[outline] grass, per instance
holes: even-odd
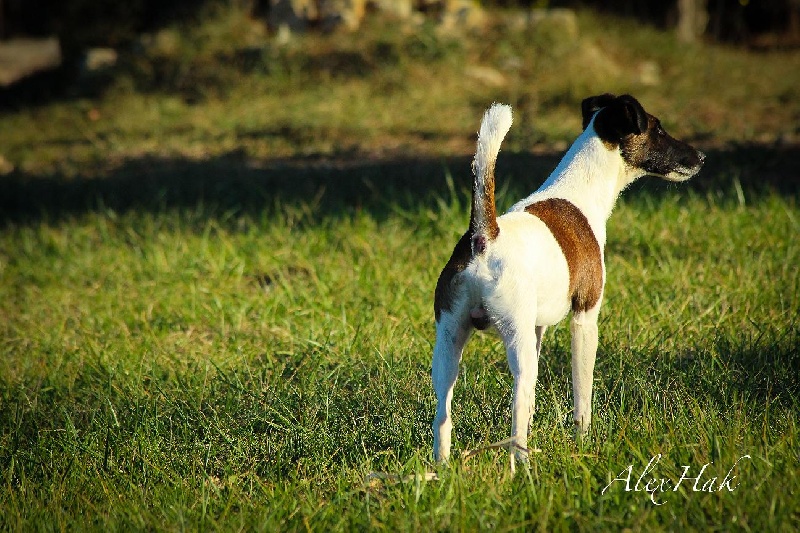
[[[382,217],[364,210],[318,220],[312,205],[298,204],[260,217],[220,215],[209,208],[143,213],[92,212],[60,224],[43,223],[6,230],[3,235],[1,404],[3,485],[0,502],[5,528],[183,529],[418,528],[603,527],[679,528],[704,524],[771,530],[797,524],[798,293],[798,207],[793,199],[770,195],[742,207],[732,200],[676,190],[658,194],[643,191],[622,202],[610,223],[608,300],[604,309],[595,398],[597,415],[591,441],[580,445],[570,437],[569,335],[563,325],[549,333],[538,386],[539,410],[533,421],[533,442],[542,449],[528,474],[509,476],[504,453],[493,453],[441,470],[441,481],[367,487],[362,480],[372,470],[413,474],[428,469],[433,396],[428,383],[431,343],[430,294],[439,265],[464,222],[464,194]],[[469,347],[457,389],[455,449],[473,448],[504,437],[508,431],[510,383],[501,346],[493,335],[481,335]],[[652,506],[645,493],[624,492],[620,483],[604,495],[599,492],[630,463],[638,472],[658,452],[664,455],[660,475],[677,479],[684,464],[697,470],[707,463],[720,479],[739,457],[748,453],[735,493],[666,493],[663,507]]]
[[[134,67],[99,98],[58,101],[8,114],[0,138],[15,172],[0,179],[4,193],[0,250],[0,530],[363,530],[686,530],[792,530],[800,526],[798,460],[800,253],[795,150],[762,143],[729,148],[739,116],[723,109],[737,98],[723,83],[714,95],[699,98],[703,77],[673,90],[639,87],[658,110],[693,139],[711,135],[708,167],[690,184],[666,187],[649,182],[626,193],[609,222],[608,278],[595,383],[595,420],[590,440],[572,439],[568,327],[563,324],[547,332],[530,443],[540,448],[527,471],[511,477],[505,452],[489,452],[438,469],[438,482],[414,476],[435,468],[430,461],[434,401],[429,376],[433,334],[431,293],[439,270],[468,219],[469,161],[463,157],[489,91],[447,78],[428,92],[452,121],[438,119],[415,86],[433,66],[446,74],[462,60],[492,62],[525,36],[514,32],[492,49],[431,34],[388,34],[359,48],[361,36],[302,38],[275,60],[298,70],[239,74],[240,86],[187,96],[178,84],[153,91]],[[537,185],[555,161],[553,152],[533,156],[542,143],[556,146],[578,127],[576,93],[549,78],[529,95],[517,87],[519,114],[543,114],[535,126],[520,120],[498,165],[499,205],[505,207]],[[509,431],[511,381],[498,337],[481,333],[469,345],[456,389],[454,446],[456,453],[503,439]],[[650,477],[678,480],[685,466],[719,482],[737,461],[735,491],[695,492],[688,481],[671,493],[632,490],[649,460],[662,454]],[[344,52],[397,55],[394,66],[370,66],[369,75],[327,73],[299,59]],[[647,49],[662,63],[689,61],[669,38],[653,30],[623,31],[585,37],[622,51],[624,39],[665,44]],[[765,110],[780,97],[754,76],[747,90],[765,96],[739,113],[754,120],[752,135],[781,134]],[[786,58],[699,47],[724,63],[775,70]],[[715,106],[724,111],[711,132],[687,118]],[[400,483],[364,482],[373,470],[412,476]],[[197,69],[214,54],[201,50],[183,60]],[[319,71],[329,86],[297,90]],[[631,491],[618,481],[602,491],[632,464]],[[358,102],[377,85],[399,91]],[[254,90],[273,85],[288,103]],[[415,158],[397,158],[402,146],[415,148]],[[104,120],[81,118],[96,106]],[[557,61],[559,51],[536,62]],[[181,29],[187,43],[199,37]],[[323,89],[337,97],[322,102]]]

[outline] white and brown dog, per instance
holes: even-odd
[[[483,115],[474,162],[473,196],[469,230],[461,237],[439,278],[435,291],[436,340],[432,364],[432,380],[438,402],[433,426],[435,458],[440,461],[449,458],[452,432],[451,403],[463,348],[473,330],[495,326],[504,342],[513,379],[511,468],[516,460],[527,460],[527,431],[533,409],[540,351],[545,328],[560,321],[571,310],[571,344],[575,426],[579,435],[585,434],[590,426],[593,371],[598,343],[598,317],[605,281],[604,250],[606,239],[606,222],[621,191],[640,176],[655,175],[671,181],[685,181],[698,172],[705,157],[700,151],[668,135],[657,120],[632,97],[606,94],[585,99],[582,104],[584,130],[539,190],[519,202],[501,217],[496,217],[494,168],[501,142],[512,124],[511,107],[495,104]]]

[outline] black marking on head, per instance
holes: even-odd
[[[623,158],[628,165],[640,169],[648,174],[675,180],[687,179],[696,173],[700,168],[705,158],[704,154],[686,143],[670,136],[662,127],[659,120],[648,114],[649,121],[648,128],[643,134],[624,138],[620,143],[620,149]]]
[[[619,147],[622,157],[629,166],[640,169],[645,173],[679,181],[689,178],[699,170],[705,158],[703,154],[685,142],[675,139],[665,132],[659,120],[646,112],[638,101],[630,95],[615,96],[608,94],[584,99],[582,109],[585,128],[594,116],[594,130],[610,149]]]
[[[586,129],[595,113],[601,109],[608,106],[616,97],[612,94],[606,93],[601,95],[589,97],[583,100],[582,103],[583,129]]]
[[[640,135],[648,129],[648,116],[644,109],[636,99],[629,95],[622,95],[614,99],[599,111],[595,119],[594,128],[600,138],[609,143],[617,144],[625,137],[629,135]]]

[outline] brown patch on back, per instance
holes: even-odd
[[[454,297],[454,293],[452,281],[456,275],[465,270],[472,257],[471,244],[473,233],[469,229],[460,239],[456,245],[450,258],[439,276],[435,290],[434,303],[435,318],[438,323],[442,311],[449,311],[452,307]]]
[[[594,307],[600,299],[603,286],[602,256],[598,242],[585,215],[571,202],[557,197],[529,204],[525,209],[526,212],[537,217],[548,227],[564,253],[569,268],[569,294],[573,312],[586,311]]]

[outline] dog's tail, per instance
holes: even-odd
[[[502,141],[510,128],[512,121],[511,106],[495,103],[484,113],[478,137],[476,154],[473,163],[473,171],[474,175],[472,207],[470,222],[470,228],[472,235],[472,254],[476,255],[484,252],[488,243],[496,238],[499,233],[495,204],[495,165]]]

